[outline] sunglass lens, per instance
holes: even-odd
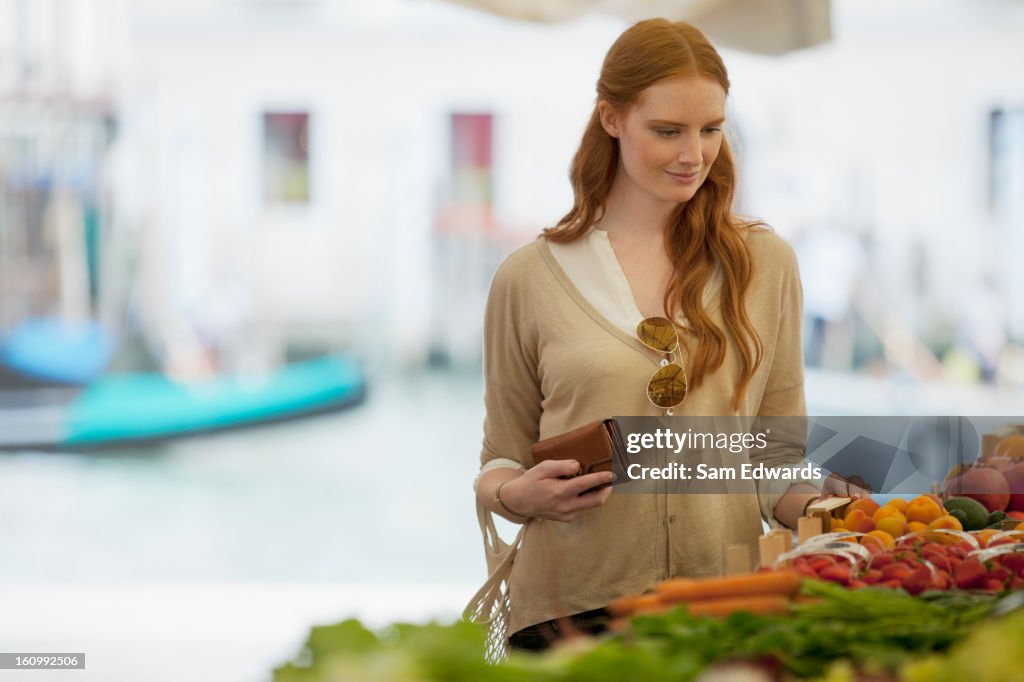
[[[648,396],[652,403],[661,408],[671,408],[681,403],[687,395],[687,380],[683,367],[676,363],[671,363],[660,368],[652,377],[648,386]]]
[[[640,341],[654,350],[667,353],[674,351],[678,344],[678,339],[675,327],[670,321],[662,317],[652,317],[639,322],[636,332]]]

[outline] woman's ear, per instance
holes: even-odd
[[[620,137],[622,123],[621,118],[612,105],[607,100],[602,100],[598,102],[598,111],[602,127],[611,137],[616,138]]]

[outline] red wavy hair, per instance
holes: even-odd
[[[763,357],[763,347],[742,303],[752,277],[752,258],[742,232],[764,223],[741,219],[731,211],[735,192],[735,166],[728,142],[725,138],[705,181],[690,200],[680,204],[668,217],[665,227],[665,246],[674,269],[662,303],[678,325],[675,311],[681,311],[692,327],[680,340],[690,358],[688,377],[691,389],[700,386],[706,376],[723,365],[730,337],[735,341],[741,364],[741,377],[733,396],[733,410],[738,410],[745,392]],[[635,104],[643,90],[665,79],[696,76],[714,80],[728,93],[730,84],[723,60],[705,36],[691,24],[652,18],[635,24],[619,37],[606,55],[597,85],[597,101],[605,100],[622,113]],[[602,213],[619,165],[618,142],[602,127],[596,103],[569,171],[575,197],[572,209],[554,226],[543,230],[542,237],[555,242],[570,242],[585,236]],[[720,263],[722,274],[722,312],[726,330],[719,328],[703,308],[702,294]]]

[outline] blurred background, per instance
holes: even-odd
[[[0,604],[0,648],[9,652],[86,652],[89,680],[259,680],[296,652],[311,624],[356,615],[371,623],[455,616],[486,576],[472,495],[482,432],[481,325],[489,277],[505,255],[554,223],[572,206],[567,170],[592,107],[599,66],[610,44],[631,22],[654,15],[692,21],[720,47],[731,75],[730,132],[740,163],[739,211],[769,221],[798,251],[804,287],[807,394],[811,414],[1024,415],[1024,71],[1024,4],[1015,0],[458,0],[0,0]],[[32,680],[66,678],[67,672],[32,672]]]

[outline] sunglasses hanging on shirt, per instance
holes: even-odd
[[[637,338],[650,349],[669,355],[661,360],[661,366],[654,374],[648,383],[647,392],[650,402],[658,408],[665,409],[668,416],[673,416],[673,408],[682,403],[687,395],[688,385],[685,369],[677,359],[679,347],[679,338],[674,324],[666,318],[656,316],[642,320],[638,325],[636,331]]]

